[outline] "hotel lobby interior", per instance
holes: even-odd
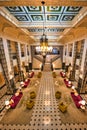
[[[87,130],[87,0],[42,0],[0,0],[0,130]]]

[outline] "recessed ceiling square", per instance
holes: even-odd
[[[43,21],[43,16],[41,15],[31,15],[32,20],[35,21]]]
[[[41,6],[26,6],[26,7],[29,13],[30,12],[41,12]]]
[[[47,15],[47,20],[50,21],[58,21],[59,15]]]
[[[47,11],[50,12],[58,12],[56,13],[61,12],[62,8],[61,6],[47,6]]]
[[[14,16],[17,20],[22,22],[26,21],[30,21],[28,16],[25,14],[19,15],[21,14],[16,14],[18,15],[14,15]]]
[[[21,7],[17,6],[13,6],[15,7],[6,7],[7,10],[11,13],[23,13],[24,11],[23,7],[19,6]]]
[[[65,22],[69,21],[72,21],[74,19],[75,15],[72,15],[64,14],[62,17],[61,21],[67,21]]]
[[[79,13],[79,11],[80,11],[82,7],[78,7],[74,6],[76,7],[70,6],[68,7],[66,7],[64,11],[64,13]]]

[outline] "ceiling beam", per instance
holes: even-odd
[[[45,1],[45,5],[48,6],[87,6],[87,1],[85,0],[84,1],[78,0],[53,0],[55,1],[49,0],[43,0]],[[3,0],[1,1],[0,2],[0,6],[41,6],[42,4],[41,5],[41,0],[6,0],[8,1]]]

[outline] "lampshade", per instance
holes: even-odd
[[[85,100],[82,100],[81,103],[83,105],[85,105],[86,101],[85,103]]]
[[[19,87],[19,91],[20,90],[23,88]]]
[[[20,83],[21,85],[25,83],[23,82],[22,80]]]
[[[69,81],[69,84],[71,84],[71,81]]]
[[[9,105],[9,100],[5,101],[5,104],[6,106]]]
[[[75,86],[72,86],[73,91],[75,88]]]

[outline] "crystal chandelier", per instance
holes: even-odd
[[[51,53],[52,51],[52,46],[48,46],[48,41],[47,37],[45,33],[45,29],[44,25],[45,21],[45,5],[44,7],[45,2],[44,1],[40,2],[42,3],[44,15],[43,28],[43,34],[40,39],[40,46],[36,47],[36,51],[40,52],[43,56],[46,56],[47,53]]]

